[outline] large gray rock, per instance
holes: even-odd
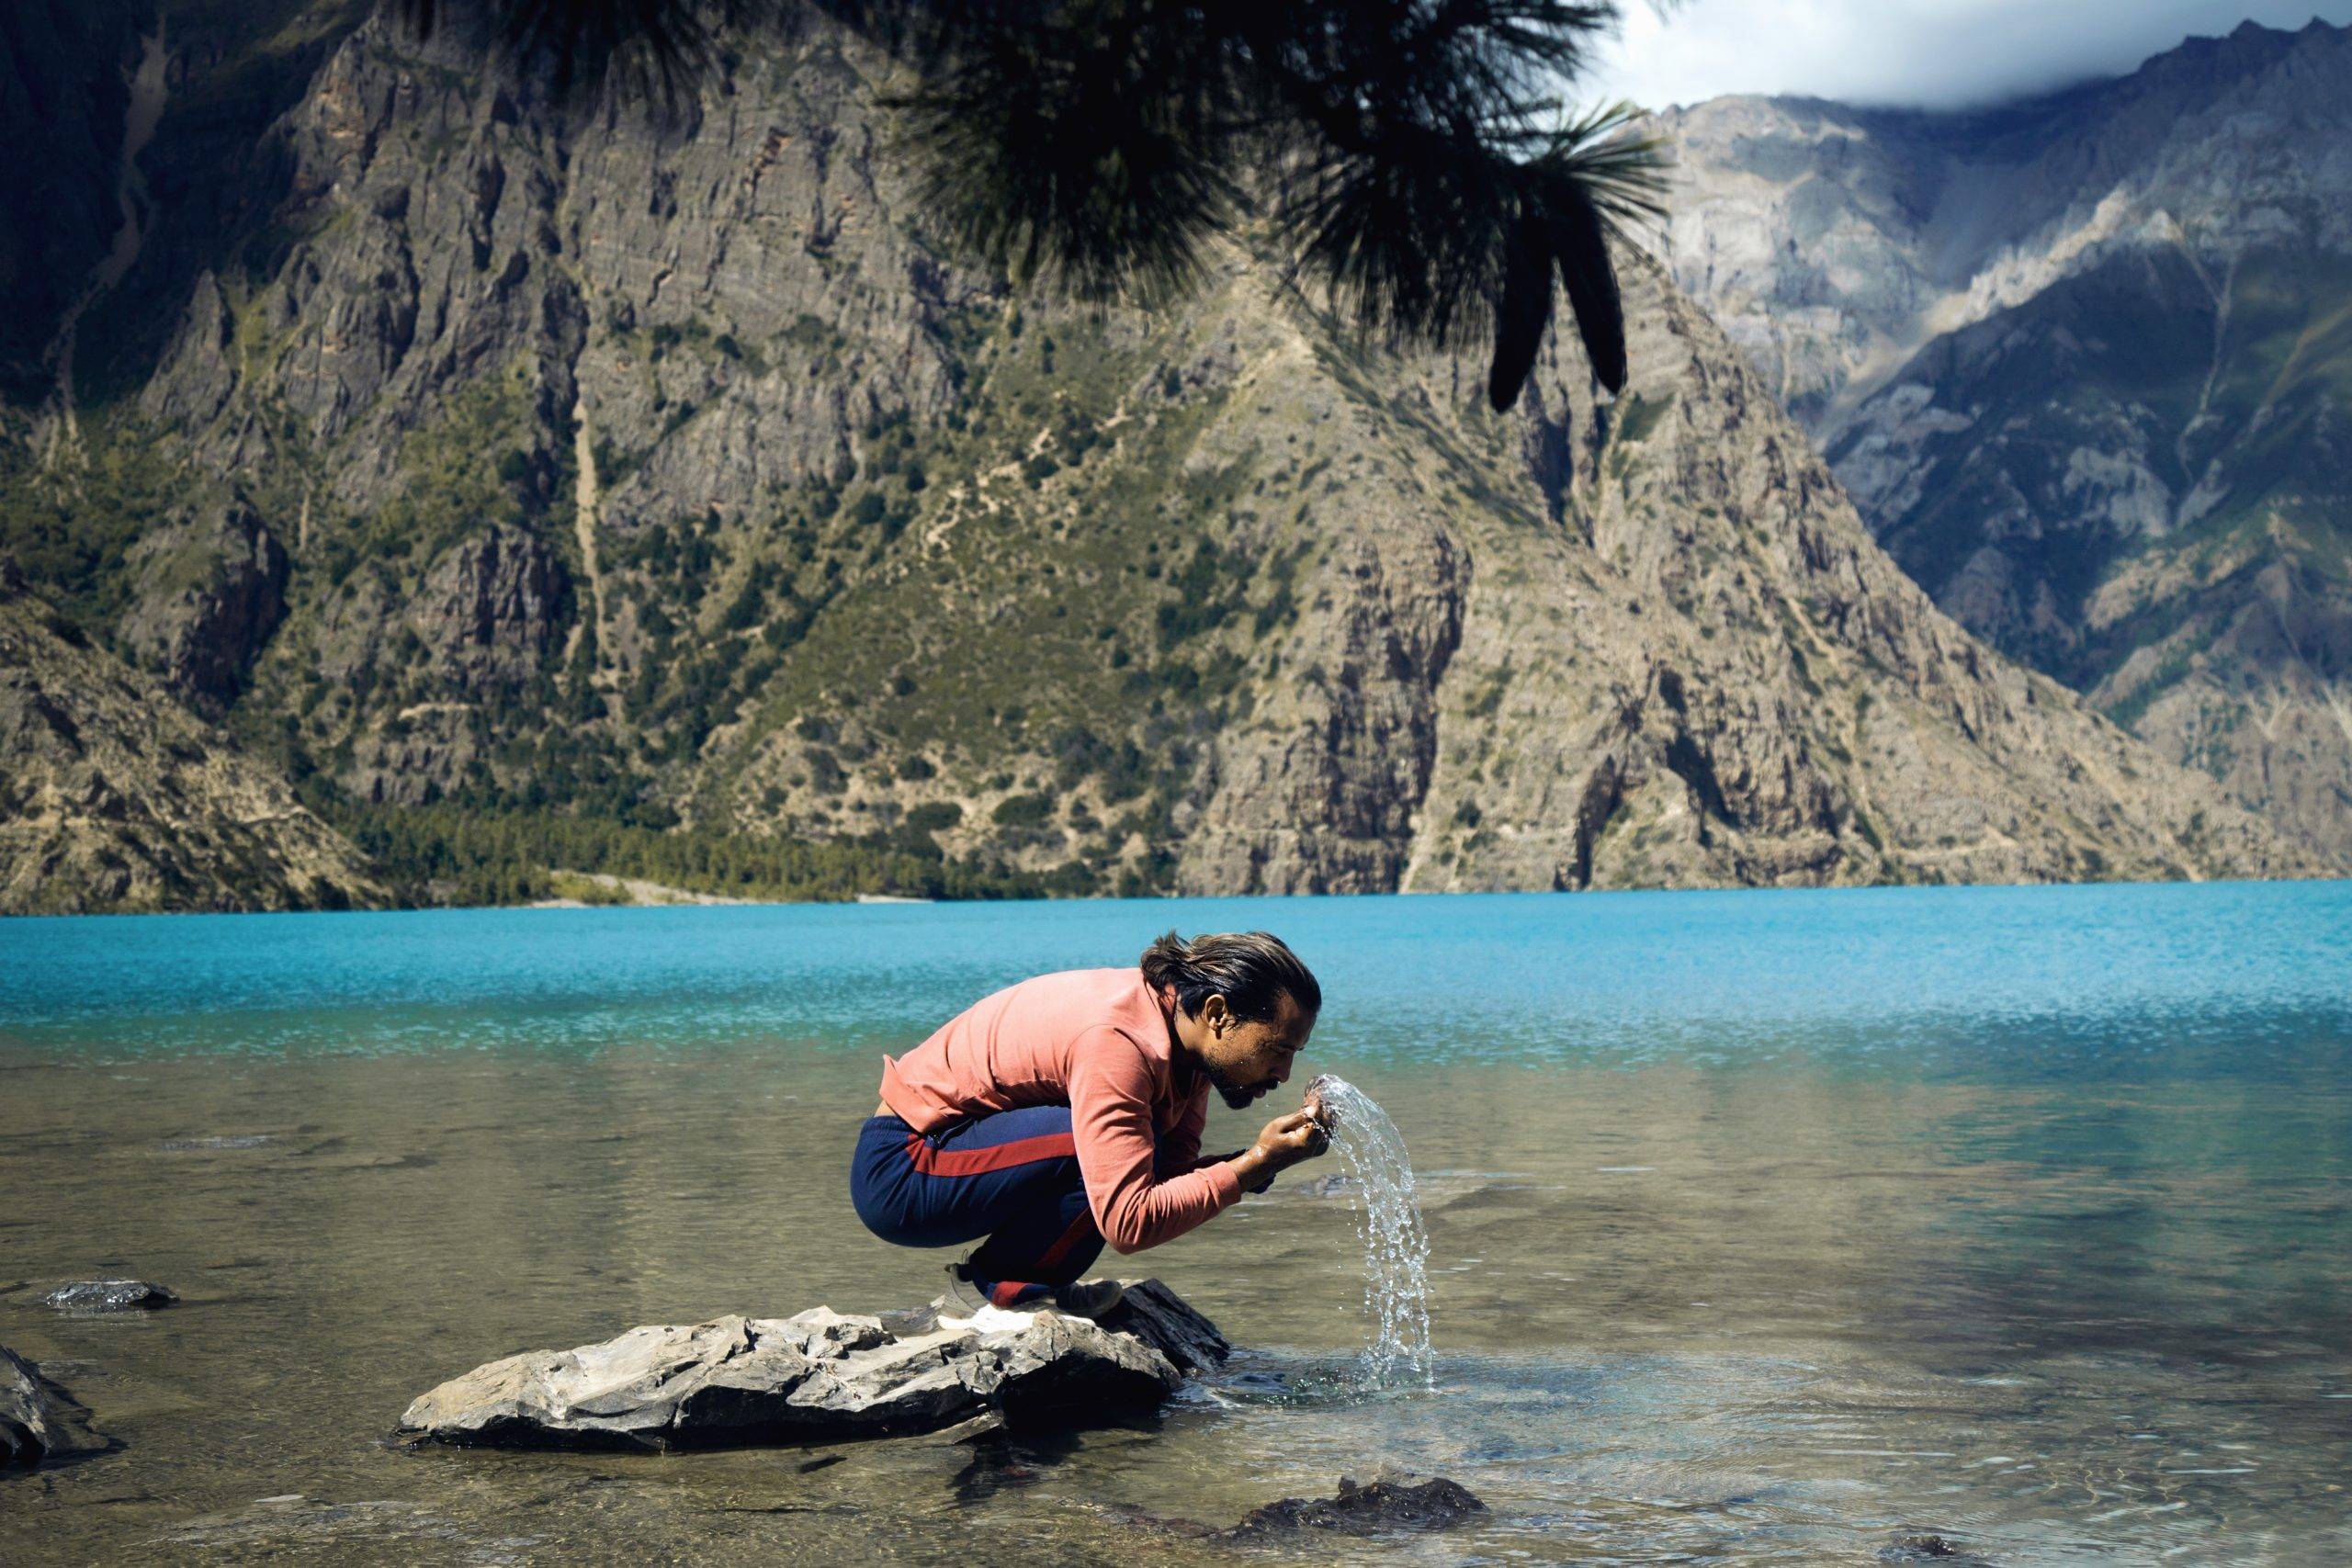
[[[1223,1360],[1230,1348],[1214,1326],[1156,1280],[1129,1282],[1125,1301],[1100,1323],[1052,1314],[993,1314],[975,1325],[939,1326],[935,1305],[887,1325],[884,1317],[845,1315],[822,1306],[783,1320],[729,1315],[694,1325],[643,1325],[601,1344],[508,1356],[438,1386],[409,1405],[400,1431],[416,1440],[532,1448],[634,1446],[658,1448],[825,1440],[929,1433],[986,1416],[1025,1425],[1070,1425],[1159,1404],[1181,1385],[1182,1373]]]
[[[52,1456],[103,1451],[108,1445],[90,1427],[88,1412],[60,1386],[42,1376],[37,1366],[0,1345],[0,1467],[33,1466]]]

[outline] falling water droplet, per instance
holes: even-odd
[[[1366,1308],[1374,1335],[1361,1361],[1363,1378],[1373,1387],[1390,1387],[1408,1380],[1429,1385],[1434,1373],[1427,1306],[1427,1239],[1417,1200],[1413,1175],[1401,1134],[1377,1103],[1343,1079],[1325,1074],[1309,1087],[1308,1100],[1321,1106],[1333,1145],[1359,1198],[1358,1228],[1365,1248]]]

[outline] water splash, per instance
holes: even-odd
[[[1343,1079],[1325,1074],[1309,1086],[1308,1100],[1321,1106],[1332,1143],[1358,1196],[1358,1228],[1365,1247],[1365,1302],[1375,1333],[1361,1361],[1362,1375],[1372,1387],[1389,1387],[1408,1381],[1429,1386],[1434,1373],[1427,1306],[1428,1242],[1416,1195],[1413,1174],[1401,1134],[1377,1103]]]

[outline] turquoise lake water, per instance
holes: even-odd
[[[52,1368],[123,1445],[106,1458],[0,1484],[0,1530],[75,1562],[120,1551],[262,1551],[500,1561],[709,1554],[1124,1559],[1158,1517],[1228,1523],[1251,1506],[1382,1470],[1453,1475],[1492,1506],[1467,1531],[1343,1545],[1364,1561],[1865,1562],[1923,1531],[1992,1562],[2339,1562],[2352,1540],[2352,884],[463,912],[0,921],[0,1341]],[[1349,1201],[1300,1173],[1167,1249],[1116,1262],[1168,1279],[1246,1350],[1159,1422],[977,1458],[878,1445],[806,1473],[772,1452],[655,1458],[395,1453],[379,1443],[413,1393],[490,1356],[730,1311],[875,1310],[932,1293],[941,1258],[882,1247],[845,1205],[847,1143],[873,1099],[876,1062],[996,986],[1046,969],[1125,962],[1167,928],[1275,930],[1318,972],[1328,1004],[1299,1072],[1339,1071],[1381,1100],[1411,1146],[1430,1235],[1435,1389],[1370,1399],[1345,1387],[1364,1328]],[[37,1303],[50,1282],[117,1270],[164,1280],[187,1301],[137,1322],[61,1319]],[[1262,1119],[1217,1111],[1210,1140],[1238,1146]],[[1170,1534],[1151,1550],[1214,1561],[1216,1549]]]

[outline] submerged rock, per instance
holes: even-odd
[[[1360,1183],[1346,1174],[1332,1174],[1315,1178],[1299,1184],[1296,1190],[1302,1197],[1319,1199],[1348,1195],[1360,1190]]]
[[[99,1280],[69,1282],[50,1292],[41,1298],[46,1305],[77,1314],[91,1314],[158,1309],[178,1302],[177,1294],[161,1284],[137,1280]]]
[[[1986,1559],[1955,1545],[1939,1535],[1921,1533],[1905,1535],[1894,1539],[1877,1553],[1881,1560],[1892,1563],[1938,1562],[1951,1568],[1994,1568]]]
[[[104,1451],[109,1445],[92,1429],[88,1412],[60,1386],[42,1376],[37,1366],[0,1345],[0,1467],[30,1467],[54,1456]]]
[[[989,1416],[1021,1426],[1074,1426],[1159,1404],[1179,1388],[1183,1373],[1224,1360],[1230,1348],[1214,1325],[1156,1280],[1130,1281],[1125,1300],[1099,1323],[1053,1313],[994,1314],[941,1326],[937,1304],[890,1318],[846,1315],[821,1306],[782,1320],[731,1315],[694,1325],[645,1325],[597,1345],[523,1353],[488,1363],[419,1397],[401,1416],[401,1432],[413,1440],[532,1448],[630,1446],[658,1448],[814,1441],[931,1433]]]
[[[1414,1487],[1385,1480],[1360,1485],[1351,1478],[1341,1477],[1336,1495],[1329,1499],[1285,1498],[1253,1510],[1238,1525],[1218,1534],[1218,1539],[1245,1540],[1299,1530],[1321,1530],[1351,1535],[1367,1535],[1397,1529],[1432,1529],[1448,1528],[1486,1510],[1486,1504],[1450,1478],[1437,1477]]]

